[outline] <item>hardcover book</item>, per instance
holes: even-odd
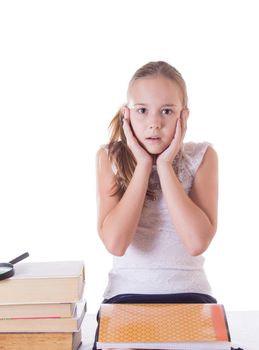
[[[3,350],[77,350],[81,343],[81,329],[77,332],[71,333],[72,332],[60,333],[0,333],[0,349]]]
[[[77,303],[76,310],[75,314],[71,317],[44,317],[24,318],[0,319],[0,333],[21,333],[26,332],[30,333],[35,332],[75,332],[79,330],[81,326],[84,317],[86,313],[86,301],[81,301],[83,302]]]
[[[41,303],[39,304],[18,304],[4,305],[0,305],[0,319],[17,318],[22,318],[45,317],[72,317],[75,312],[76,303]]]
[[[97,345],[97,349],[116,348],[161,349],[166,349],[189,350],[193,349],[216,350],[229,350],[231,347],[229,331],[224,308],[222,304],[102,304],[100,311],[100,320],[99,333]]]
[[[66,303],[77,302],[82,298],[85,280],[84,265],[83,261],[60,261],[52,262],[36,262],[22,263],[15,265],[15,275],[11,278],[0,281],[0,305],[13,304],[25,304],[48,303]]]

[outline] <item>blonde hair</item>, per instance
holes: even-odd
[[[115,186],[113,195],[119,195],[120,197],[124,194],[133,175],[136,165],[136,161],[132,153],[127,145],[127,141],[122,127],[123,113],[121,109],[120,109],[113,118],[109,125],[110,135],[110,140],[108,146],[108,153],[110,161],[116,167],[115,182]],[[169,64],[163,61],[159,61],[155,62],[150,62],[144,65],[137,70],[131,79],[128,86],[128,95],[130,90],[130,89],[136,80],[146,77],[154,76],[158,76],[160,75],[177,83],[182,92],[182,102],[183,108],[187,109],[188,101],[186,86],[185,82],[178,70],[177,70]],[[148,197],[154,198],[153,192],[148,188],[147,193]]]

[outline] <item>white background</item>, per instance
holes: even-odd
[[[96,230],[95,176],[95,154],[100,145],[108,141],[107,125],[125,98],[127,83],[137,68],[151,60],[166,60],[180,70],[187,83],[191,112],[186,140],[212,142],[219,155],[220,177],[219,222],[217,235],[206,254],[206,270],[216,298],[230,310],[259,309],[258,259],[258,146],[258,86],[259,70],[258,35],[259,29],[257,1],[192,1],[140,0],[78,1],[34,1],[0,1],[0,238],[0,260],[7,261],[26,251],[30,253],[29,261],[76,259],[84,260],[86,267],[86,295],[89,313],[97,311],[107,279],[111,258],[100,242]]]

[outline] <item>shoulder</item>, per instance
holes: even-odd
[[[103,163],[108,161],[109,159],[108,154],[108,150],[106,146],[107,145],[101,145],[99,149],[96,154],[96,160],[97,166]]]
[[[105,172],[110,169],[111,171],[111,164],[108,153],[108,149],[107,145],[102,145],[99,149],[96,154],[96,167],[98,172]]]
[[[217,163],[217,154],[214,148],[211,143],[207,142],[201,142],[197,143],[193,142],[187,142],[189,143],[184,143],[183,148],[183,153],[182,151],[183,158],[186,164],[193,176],[195,175],[198,170],[204,163],[208,164],[209,163]]]
[[[188,142],[183,144],[183,153],[187,156],[192,157],[202,153],[204,154],[207,150],[208,149],[213,149],[213,147],[211,143],[206,141],[202,142]]]
[[[111,172],[114,176],[117,172],[117,169],[115,165],[111,160],[109,154],[109,145],[105,144],[107,145],[101,145],[96,155],[96,161],[97,171],[102,171],[100,172],[106,171]]]
[[[101,145],[96,154],[96,158],[99,159],[105,157],[103,158],[108,158],[108,145]]]

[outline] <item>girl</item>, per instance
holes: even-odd
[[[127,103],[119,111],[110,123],[111,136],[109,144],[98,151],[97,160],[98,232],[107,250],[114,256],[113,267],[109,275],[109,282],[104,294],[104,303],[126,302],[131,303],[177,303],[215,303],[203,266],[204,259],[201,254],[207,249],[216,231],[217,223],[217,199],[218,195],[217,154],[209,143],[183,143],[189,114],[186,87],[185,83],[180,73],[168,63],[159,61],[148,63],[136,71],[129,83],[127,95]]]

